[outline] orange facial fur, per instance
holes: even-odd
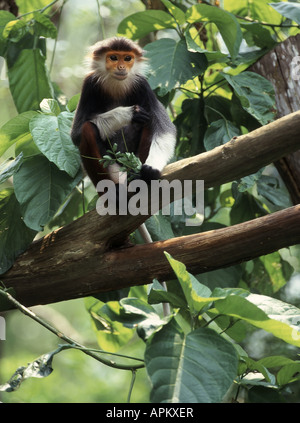
[[[119,51],[115,51],[111,50],[111,51],[106,52],[106,69],[113,77],[117,79],[122,80],[126,79],[128,75],[134,64],[136,57],[133,52]]]

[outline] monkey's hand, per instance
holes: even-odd
[[[150,184],[151,180],[156,180],[160,179],[161,175],[161,172],[157,169],[156,169],[151,166],[144,164],[143,163],[140,173],[140,179],[144,180],[147,184]]]
[[[134,105],[136,106],[133,106],[133,112],[132,121],[133,123],[137,123],[143,125],[150,121],[150,116],[148,112],[142,107],[138,105]]]

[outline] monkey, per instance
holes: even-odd
[[[79,147],[84,167],[91,180],[96,187],[100,180],[108,178],[118,185],[120,165],[116,163],[105,168],[96,159],[102,159],[113,144],[117,144],[118,151],[123,152],[127,151],[136,154],[142,164],[139,177],[147,183],[160,178],[162,170],[174,154],[176,139],[176,129],[163,106],[156,97],[144,75],[146,61],[144,57],[142,48],[136,43],[123,37],[113,37],[97,43],[91,47],[89,57],[90,73],[84,78],[80,99],[75,114],[71,132],[71,137],[75,145]],[[139,231],[145,243],[153,242],[145,224],[139,226]],[[169,304],[164,304],[164,315],[170,314]]]
[[[143,75],[146,61],[144,57],[142,48],[136,43],[123,37],[113,37],[97,43],[91,47],[89,57],[90,71],[84,80],[80,99],[76,110],[71,132],[71,137],[75,145],[79,147],[84,168],[95,186],[101,179],[110,179],[118,185],[120,165],[116,164],[105,168],[95,158],[101,159],[116,142],[119,152],[133,152],[142,162],[139,178],[148,183],[152,180],[160,178],[162,170],[173,156],[176,142],[176,130],[165,109],[155,95],[146,79]]]

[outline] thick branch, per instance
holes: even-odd
[[[237,225],[207,232],[168,240],[111,251],[100,254],[96,246],[90,248],[88,255],[79,257],[68,263],[67,258],[73,251],[62,252],[59,244],[55,247],[61,255],[61,260],[54,267],[48,251],[40,252],[39,262],[32,267],[25,257],[17,263],[4,279],[5,284],[14,288],[19,301],[25,305],[42,304],[86,296],[101,292],[152,282],[152,278],[169,279],[175,277],[163,253],[167,251],[175,258],[184,263],[191,272],[200,273],[213,270],[234,264],[270,253],[281,248],[300,243],[300,205],[285,210]],[[39,255],[36,250],[34,256]]]
[[[267,217],[232,227],[189,237],[177,238],[164,242],[112,251],[111,246],[117,242],[121,242],[149,216],[106,216],[100,218],[96,211],[91,212],[69,225],[63,227],[31,245],[29,249],[19,257],[12,268],[1,277],[6,286],[14,288],[19,301],[25,305],[42,304],[90,295],[98,292],[117,289],[123,286],[147,283],[154,277],[168,278],[171,274],[162,252],[166,250],[188,265],[192,271],[202,272],[222,267],[276,250],[300,242],[299,231],[299,208],[295,207]],[[204,179],[206,187],[215,186],[255,172],[262,167],[299,148],[300,112],[296,112],[279,120],[230,142],[209,152],[171,164],[165,169],[164,178],[171,179],[189,180]]]

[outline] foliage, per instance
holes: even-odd
[[[86,300],[86,307],[91,317],[101,351],[97,351],[97,359],[104,354],[115,353],[138,337],[143,340],[144,361],[152,386],[150,398],[154,402],[221,402],[230,388],[229,400],[237,397],[242,388],[246,390],[248,402],[258,402],[267,398],[272,402],[284,401],[285,388],[298,379],[299,360],[282,355],[268,356],[255,360],[247,354],[244,342],[254,328],[262,329],[289,346],[299,347],[298,325],[300,309],[278,299],[284,286],[294,271],[300,268],[299,262],[291,254],[281,251],[238,266],[198,276],[189,274],[183,265],[165,253],[177,279],[168,283],[168,292],[155,280],[148,295],[144,287],[132,287],[130,291],[104,294]],[[144,46],[149,62],[148,82],[164,104],[169,105],[178,131],[176,158],[189,157],[228,142],[231,138],[266,124],[275,118],[275,105],[273,89],[270,82],[246,69],[285,37],[298,31],[299,17],[299,3],[254,1],[250,5],[246,2],[224,1],[224,9],[205,2],[191,6],[187,2],[162,0],[166,10],[148,10],[126,17],[119,25],[118,33],[137,40],[154,31],[157,40]],[[0,195],[0,273],[5,273],[12,265],[16,257],[27,248],[37,234],[44,235],[54,227],[68,223],[80,216],[90,199],[83,194],[78,197],[78,185],[82,178],[79,153],[68,136],[79,95],[63,103],[60,89],[50,80],[46,62],[46,43],[48,38],[57,39],[57,30],[50,18],[50,8],[41,0],[27,1],[22,16],[16,17],[8,12],[0,11],[0,53],[6,60],[10,91],[19,114],[0,129],[0,155],[14,154],[13,158],[4,161],[0,169],[0,183],[4,185]],[[248,220],[288,206],[289,200],[276,175],[266,175],[262,171],[221,187],[207,190],[205,194],[206,218],[200,230],[205,230]],[[0,390],[13,391],[28,377],[44,377],[50,374],[53,356],[73,346],[61,346],[19,370]],[[184,219],[155,215],[146,223],[154,239],[163,239],[199,231],[199,226],[185,228]],[[139,369],[134,357],[119,357],[116,361],[120,368]],[[162,317],[159,304],[166,302],[171,306],[171,314]],[[104,159],[108,165],[117,153],[112,145],[110,155]],[[125,162],[131,166],[131,156]]]

